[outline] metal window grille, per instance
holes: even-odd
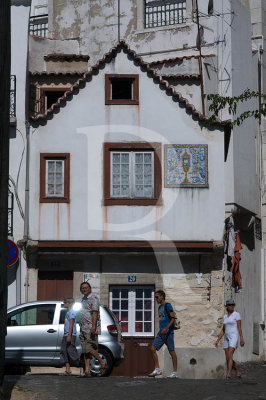
[[[164,26],[177,24],[181,24],[186,22],[186,1],[178,0],[158,0],[150,1],[144,0],[144,4],[145,16],[144,20],[145,22],[145,28],[159,27]]]
[[[44,15],[32,16],[30,17],[29,30],[30,34],[33,35],[44,37],[48,36],[47,35],[48,29],[48,14],[42,14]]]
[[[10,117],[16,117],[16,77],[15,75],[11,75],[10,78]]]
[[[14,200],[14,196],[13,194],[9,189],[8,194],[8,234],[9,236],[13,236],[13,216]]]

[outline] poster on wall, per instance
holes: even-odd
[[[164,187],[181,188],[209,188],[208,179],[208,145],[188,145],[184,144],[180,145],[174,144],[164,146],[165,151],[164,158],[165,165],[164,166]]]

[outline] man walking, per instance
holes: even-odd
[[[100,375],[104,374],[106,368],[105,364],[103,360],[100,356],[98,352],[98,336],[101,330],[101,325],[99,311],[99,300],[97,296],[91,294],[91,285],[87,282],[83,282],[80,286],[80,290],[83,295],[82,302],[81,300],[82,307],[80,313],[79,324],[80,322],[80,340],[84,356],[85,368],[84,372],[83,377],[90,377],[90,355],[94,356],[99,362],[101,366]]]
[[[169,377],[170,378],[178,378],[177,369],[177,357],[175,352],[174,339],[174,327],[175,317],[171,303],[166,303],[165,298],[165,292],[161,290],[155,292],[155,299],[159,306],[158,310],[159,318],[159,331],[151,347],[152,354],[155,366],[155,368],[153,372],[149,374],[149,377],[153,377],[158,376],[163,374],[159,366],[158,357],[156,351],[159,351],[163,344],[166,344],[167,347],[172,359],[173,367],[173,371]]]

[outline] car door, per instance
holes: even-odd
[[[53,325],[56,307],[56,304],[49,303],[45,304],[37,304],[24,306],[8,313],[7,324],[6,349],[6,361],[9,363],[19,363],[35,365],[50,365],[53,359],[55,354],[58,335],[58,325]]]

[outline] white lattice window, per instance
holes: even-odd
[[[118,198],[152,198],[154,191],[154,152],[125,151],[123,152],[116,151],[111,152],[111,197]]]
[[[64,160],[46,160],[46,196],[49,197],[63,197],[64,195]]]
[[[123,336],[154,336],[154,288],[151,286],[110,286],[110,308],[116,316],[119,321],[121,321],[121,325]]]

